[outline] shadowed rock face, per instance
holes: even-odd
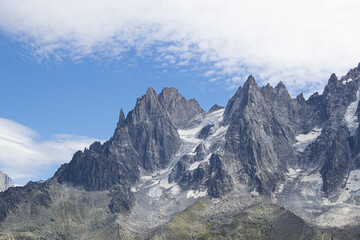
[[[61,183],[70,183],[82,186],[87,190],[103,190],[108,189],[119,183],[131,185],[135,184],[139,179],[140,169],[151,172],[162,169],[167,166],[169,161],[179,149],[180,145],[180,140],[177,128],[182,127],[187,128],[203,118],[204,112],[195,100],[187,100],[179,94],[177,90],[173,88],[165,88],[158,96],[152,88],[149,88],[145,95],[137,99],[136,105],[133,110],[129,112],[126,119],[121,109],[119,120],[113,136],[110,140],[103,144],[97,143],[92,144],[89,149],[77,152],[70,163],[62,166],[53,177]]]
[[[227,171],[225,165],[221,156],[217,154],[212,154],[209,160],[209,165],[204,164],[200,164],[199,167],[192,171],[186,169],[186,163],[192,160],[188,156],[181,159],[178,163],[174,168],[169,177],[169,182],[175,182],[184,190],[192,190],[190,189],[202,190],[202,191],[207,189],[209,196],[217,198],[221,197],[225,195],[233,190],[233,181],[231,177]]]
[[[300,127],[300,121],[299,116],[301,111],[305,104],[296,99],[291,99],[282,82],[275,89],[268,85],[262,88],[257,85],[253,77],[250,76],[246,82],[243,88],[239,88],[235,95],[229,102],[225,110],[224,121],[230,125],[226,136],[225,152],[234,156],[243,168],[245,173],[257,184],[260,192],[269,193],[275,190],[277,182],[283,180],[286,172],[287,162],[295,157],[292,144],[294,142],[296,130]]]
[[[323,187],[324,193],[329,196],[336,192],[348,175],[350,170],[355,170],[355,161],[351,156],[358,154],[358,146],[351,143],[358,138],[357,132],[349,137],[349,129],[344,120],[349,105],[356,100],[356,94],[358,90],[359,69],[355,68],[339,81],[333,73],[322,95],[314,94],[306,102],[302,95],[292,100],[284,86],[281,82],[274,88],[268,85],[259,88],[252,76],[249,77],[244,86],[239,88],[235,95],[230,99],[225,110],[224,119],[225,124],[230,124],[226,136],[225,151],[237,160],[246,173],[255,184],[260,192],[267,194],[274,192],[279,182],[283,182],[289,165],[296,165],[302,168],[315,167],[321,170],[324,182]],[[304,152],[299,153],[293,146],[297,136],[311,132],[315,128],[323,129],[318,139],[307,147]],[[354,114],[358,115],[359,111],[354,108]]]
[[[204,117],[205,113],[202,109],[197,101],[193,99],[188,100],[180,94],[176,88],[167,88],[166,86],[158,96],[159,101],[169,115],[175,127],[181,129],[185,129],[193,127],[199,124]]]
[[[51,204],[51,198],[49,192],[48,193],[49,188],[48,184],[42,184],[31,182],[29,182],[26,186],[22,187],[9,188],[7,191],[0,193],[0,223],[8,216],[11,211],[18,209],[18,204],[19,204],[25,201],[35,214],[39,208],[43,207],[48,208]]]

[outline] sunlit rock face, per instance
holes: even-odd
[[[105,143],[94,142],[88,149],[76,152],[69,163],[61,166],[52,178],[42,183],[30,183],[23,187],[12,188],[0,195],[0,231],[14,237],[42,236],[45,231],[49,238],[89,239],[160,238],[176,232],[171,224],[181,219],[185,225],[191,223],[193,219],[183,219],[193,215],[196,224],[211,226],[208,230],[242,235],[244,229],[252,229],[249,238],[256,238],[258,233],[269,230],[269,236],[302,236],[303,239],[341,237],[341,231],[332,227],[345,228],[346,237],[355,236],[360,213],[360,151],[359,108],[360,92],[359,88],[360,66],[339,79],[332,74],[322,94],[315,93],[306,100],[302,94],[292,99],[281,81],[276,87],[258,85],[251,75],[224,107],[215,105],[206,113],[195,99],[186,99],[174,88],[165,88],[158,94],[151,88],[142,96],[137,99],[134,109],[125,116],[122,109],[113,136]],[[235,228],[228,229],[226,224],[215,225],[218,217]],[[277,228],[265,230],[260,227],[270,223]],[[237,225],[249,223],[251,218],[251,228]],[[298,226],[305,230],[303,235],[297,232]],[[186,230],[198,231],[195,225]],[[264,203],[260,209],[258,201]],[[242,217],[245,211],[248,217]]]
[[[0,172],[0,192],[2,192],[6,190],[10,187],[14,187],[15,186],[11,178],[1,171]]]

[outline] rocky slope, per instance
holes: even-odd
[[[260,87],[252,76],[237,91],[225,108],[216,105],[205,114],[195,99],[186,100],[175,88],[165,88],[159,95],[150,87],[145,95],[137,99],[134,109],[125,116],[122,110],[113,137],[103,144],[96,142],[87,149],[75,153],[70,163],[62,165],[52,178],[44,183],[30,183],[24,187],[12,188],[0,195],[0,229],[2,238],[40,237],[66,239],[143,239],[148,238],[165,239],[171,236],[180,239],[195,237],[202,239],[212,238],[309,239],[356,239],[358,235],[360,212],[360,134],[358,126],[360,92],[360,65],[339,80],[333,73],[322,95],[315,93],[306,101],[302,94],[292,99],[281,81],[275,88],[269,85]]]
[[[14,184],[11,178],[1,171],[0,172],[0,192],[2,192],[6,190],[10,187],[14,187]]]
[[[217,199],[203,198],[176,215],[170,222],[160,229],[156,229],[150,239],[162,240],[169,239],[266,239],[302,239],[306,240],[313,239],[357,239],[360,233],[360,228],[354,228],[341,229],[331,228],[317,228],[310,225],[293,213],[278,205],[270,202],[267,198],[251,195],[241,195],[233,194],[221,199]]]

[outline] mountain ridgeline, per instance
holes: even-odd
[[[251,75],[224,107],[215,105],[206,113],[195,99],[186,100],[175,88],[165,88],[158,94],[150,87],[142,97],[137,99],[134,109],[125,116],[122,109],[113,136],[105,143],[95,142],[87,149],[75,153],[71,161],[61,166],[52,178],[42,183],[30,183],[24,187],[12,188],[0,194],[0,238],[46,237],[64,239],[167,239],[172,236],[179,239],[189,239],[196,235],[202,239],[252,238],[267,239],[356,239],[360,233],[358,222],[360,218],[360,136],[359,128],[360,64],[339,80],[334,73],[330,78],[322,94],[315,93],[306,100],[302,94],[292,99],[282,81],[275,88],[269,85],[259,86]]]

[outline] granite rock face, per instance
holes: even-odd
[[[1,171],[0,172],[0,192],[2,192],[6,190],[10,187],[14,187],[15,186],[11,178]]]
[[[169,88],[165,87],[159,95],[158,99],[161,104],[165,109],[169,115],[172,120],[175,127],[181,129],[185,129],[193,127],[199,124],[204,117],[205,113],[196,100],[192,99],[188,100],[180,94],[176,88]]]
[[[225,152],[238,161],[243,170],[242,173],[248,175],[260,193],[269,194],[276,191],[277,185],[285,180],[288,166],[295,166],[303,169],[310,168],[319,168],[323,179],[323,185],[322,189],[325,195],[329,196],[335,193],[343,183],[351,170],[355,170],[355,157],[360,149],[353,143],[358,140],[357,131],[359,110],[357,108],[358,99],[359,77],[360,73],[359,68],[354,68],[339,81],[333,73],[322,95],[314,94],[306,101],[301,94],[292,100],[284,85],[280,83],[274,88],[268,85],[260,88],[251,75],[244,86],[239,88],[234,97],[229,101],[224,114],[224,122],[229,125],[226,137]],[[310,138],[316,134],[316,138]]]
[[[98,191],[107,190],[116,191],[121,187],[121,195],[125,195],[122,201],[127,211],[131,208],[133,201],[133,193],[129,190],[140,181],[140,173],[152,173],[166,167],[171,159],[180,148],[181,143],[177,128],[179,126],[186,128],[195,124],[203,118],[204,112],[200,107],[196,100],[187,100],[179,94],[177,90],[173,88],[165,88],[158,96],[152,88],[149,88],[145,95],[137,99],[136,105],[133,110],[129,112],[126,119],[121,109],[119,120],[113,136],[110,140],[102,144],[98,142],[93,143],[89,148],[76,153],[70,163],[63,165],[55,174],[53,178],[60,183],[65,183],[82,187],[86,190],[90,191],[94,190]]]
[[[301,107],[297,100],[292,99],[281,82],[275,89],[268,85],[262,88],[257,85],[253,77],[250,76],[243,87],[238,90],[235,95],[229,102],[225,110],[224,117],[224,123],[230,125],[226,135],[225,152],[235,158],[238,164],[254,183],[257,187],[259,192],[267,194],[275,190],[277,182],[283,180],[286,173],[287,160],[294,158],[294,151],[292,145],[295,138],[295,133],[293,129],[297,129],[297,114],[293,112]]]

